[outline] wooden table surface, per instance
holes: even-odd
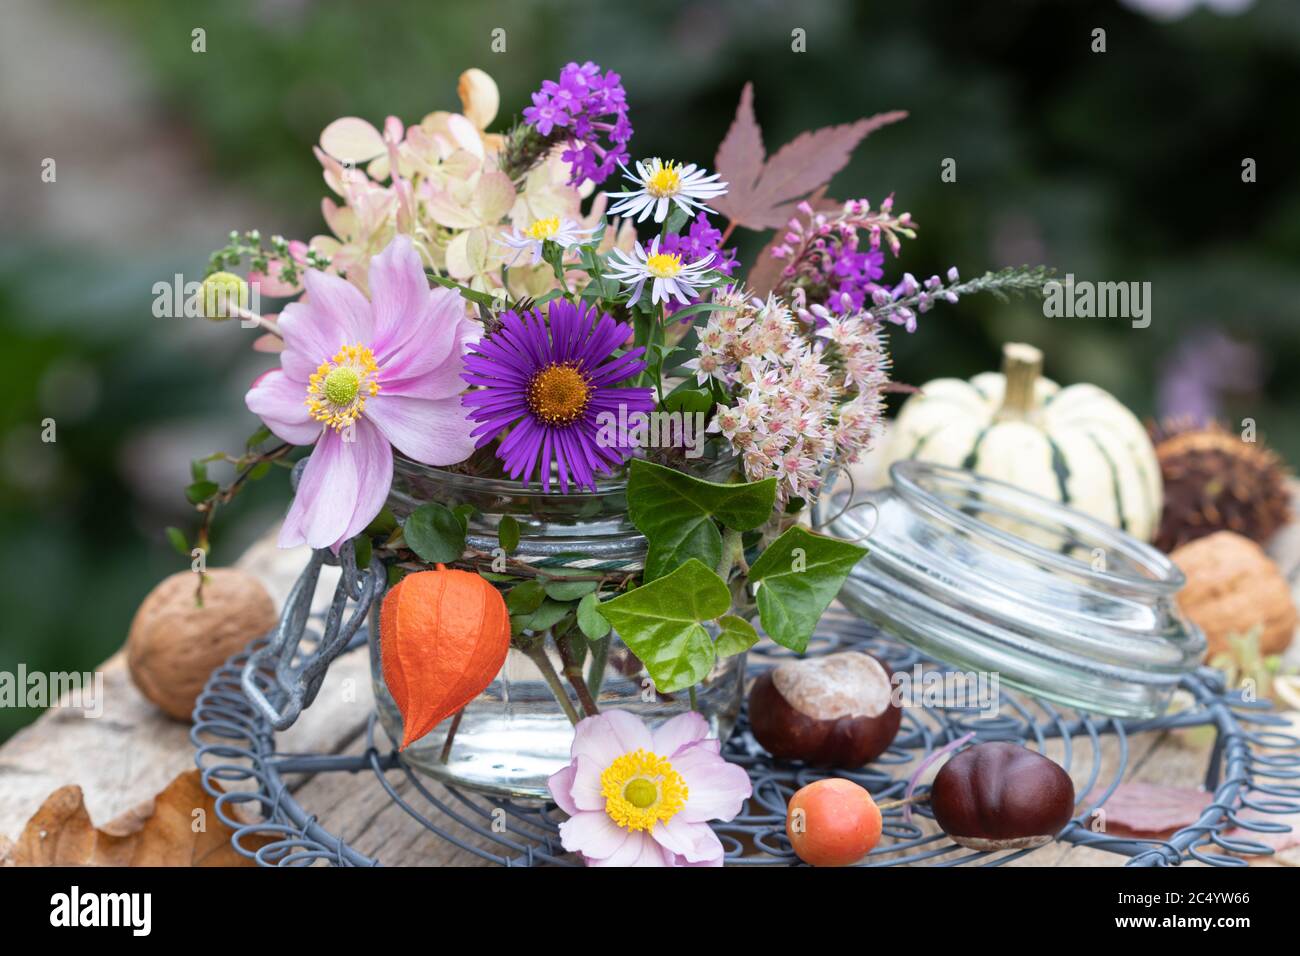
[[[90,818],[99,826],[156,795],[179,773],[193,768],[193,749],[188,736],[189,725],[165,717],[138,693],[128,676],[122,652],[105,662],[103,716],[89,720],[74,708],[54,708],[0,747],[0,837],[16,838],[37,808],[55,789],[71,783],[81,786]],[[384,796],[373,780],[336,773],[300,779],[294,787],[294,797],[330,830],[361,852],[393,865],[479,864],[482,860],[430,834]],[[372,704],[366,649],[362,647],[334,663],[316,702],[276,744],[279,752],[359,753],[364,750],[365,728]],[[1206,747],[1188,745],[1184,734],[1150,732],[1131,737],[1126,780],[1189,787],[1202,785],[1207,756]],[[262,579],[277,603],[282,603],[307,558],[306,550],[278,551],[269,535],[243,556],[237,565]],[[1118,866],[1124,858],[1094,849],[1055,843],[1021,859],[1023,865]],[[1300,526],[1282,531],[1269,548],[1288,570],[1300,562]],[[1116,766],[1117,756],[1114,740],[1107,738],[1100,756],[1106,769]],[[1290,849],[1270,862],[1300,864],[1300,852]],[[400,793],[410,785],[391,773]],[[333,590],[333,579],[323,581],[322,596]],[[1075,766],[1091,764],[1090,755],[1081,754]],[[1292,661],[1300,651],[1300,640],[1291,646]]]

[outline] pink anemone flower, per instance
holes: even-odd
[[[563,848],[578,853],[591,866],[722,866],[723,847],[707,820],[729,821],[737,815],[753,790],[746,770],[721,758],[719,740],[708,738],[708,724],[700,714],[691,711],[673,718],[651,732],[637,716],[613,710],[582,720],[575,729],[570,764],[550,777],[547,784],[556,803],[570,818],[559,826]]]
[[[246,405],[281,439],[299,446],[315,444],[280,532],[278,545],[335,549],[365,528],[381,510],[392,484],[393,448],[415,461],[431,465],[450,465],[466,459],[473,450],[472,427],[461,404],[463,354],[479,333],[457,292],[430,287],[418,255],[408,238],[400,235],[369,263],[370,299],[344,279],[311,269],[305,274],[306,299],[286,306],[278,322],[284,341],[280,367],[259,377],[245,397]]]

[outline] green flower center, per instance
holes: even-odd
[[[325,378],[323,390],[328,401],[337,406],[345,406],[350,404],[357,396],[361,383],[361,376],[355,369],[347,366],[337,366],[328,372]]]
[[[650,807],[656,800],[658,796],[658,787],[652,782],[644,778],[634,778],[626,784],[623,793],[624,798],[636,808],[643,809]]]

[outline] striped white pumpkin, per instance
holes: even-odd
[[[1154,536],[1162,510],[1162,482],[1152,443],[1136,417],[1107,392],[1089,383],[1062,387],[1040,375],[1043,354],[1030,345],[1008,344],[1004,349],[1004,373],[983,373],[968,381],[949,378],[932,381],[905,403],[890,431],[883,465],[910,458],[969,469],[1064,503],[1148,542]]]

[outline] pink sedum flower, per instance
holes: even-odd
[[[548,778],[549,789],[558,806],[570,816],[559,828],[563,848],[580,854],[590,866],[722,866],[723,846],[706,821],[729,821],[738,814],[752,790],[747,772],[720,757],[720,741],[708,738],[708,723],[695,711],[679,715],[651,732],[639,718],[622,711],[612,711],[582,720],[576,727],[569,765]]]
[[[305,273],[306,300],[287,305],[278,322],[284,341],[280,367],[259,377],[245,397],[246,404],[280,439],[298,445],[315,445],[279,535],[279,546],[337,547],[366,527],[381,510],[392,482],[394,447],[407,457],[428,465],[450,465],[468,458],[475,445],[461,401],[463,356],[467,345],[477,338],[478,326],[466,316],[463,302],[453,290],[430,288],[420,260],[408,237],[397,237],[368,264],[370,300],[346,280],[314,270]]]

